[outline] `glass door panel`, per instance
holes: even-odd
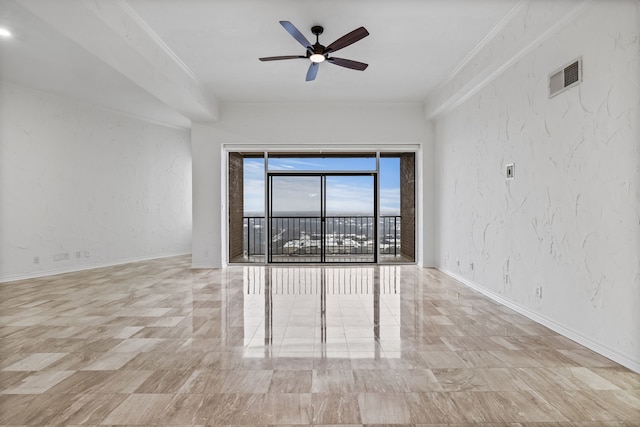
[[[376,195],[375,175],[341,175],[325,175],[324,211],[325,221],[325,238],[324,242],[325,262],[376,262],[376,256]]]
[[[297,175],[269,175],[269,233],[269,263],[288,262],[322,262],[322,247],[323,225],[322,221],[323,203],[323,181],[320,175],[303,176]]]

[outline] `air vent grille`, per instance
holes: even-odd
[[[549,75],[549,96],[550,98],[580,83],[582,79],[582,62],[580,58]]]
[[[578,60],[564,69],[564,86],[565,88],[574,83],[579,82],[579,65]]]

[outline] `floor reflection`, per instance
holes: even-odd
[[[244,352],[246,357],[311,357],[376,358],[380,356],[382,341],[400,341],[402,320],[401,303],[401,266],[328,267],[280,267],[248,266],[243,269],[243,283],[242,304],[243,308]],[[406,279],[402,285],[406,286]]]
[[[189,255],[141,262],[4,284],[0,288],[0,425],[211,425],[222,426],[381,425],[584,426],[637,426],[640,418],[640,376],[481,295],[440,272],[411,266],[231,267],[224,269],[192,269]]]

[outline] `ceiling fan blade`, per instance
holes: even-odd
[[[305,56],[295,55],[290,55],[288,56],[283,56],[263,57],[258,59],[261,61],[269,61],[280,60],[297,59],[301,58],[306,59],[306,57]]]
[[[348,46],[356,42],[369,35],[369,33],[364,27],[360,27],[343,36],[332,43],[325,48],[325,53],[334,52],[338,50]]]
[[[333,57],[328,58],[328,60],[332,64],[355,70],[364,71],[368,66],[368,64],[352,60]]]
[[[292,37],[298,41],[301,45],[307,49],[312,51],[312,45],[306,38],[291,22],[287,21],[278,21]]]
[[[306,81],[311,81],[315,80],[316,77],[319,69],[319,65],[318,63],[314,63],[312,62],[308,70],[306,77]]]

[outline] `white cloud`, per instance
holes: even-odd
[[[400,188],[388,188],[386,189],[381,189],[380,194],[380,206],[381,214],[399,215],[400,209]]]

